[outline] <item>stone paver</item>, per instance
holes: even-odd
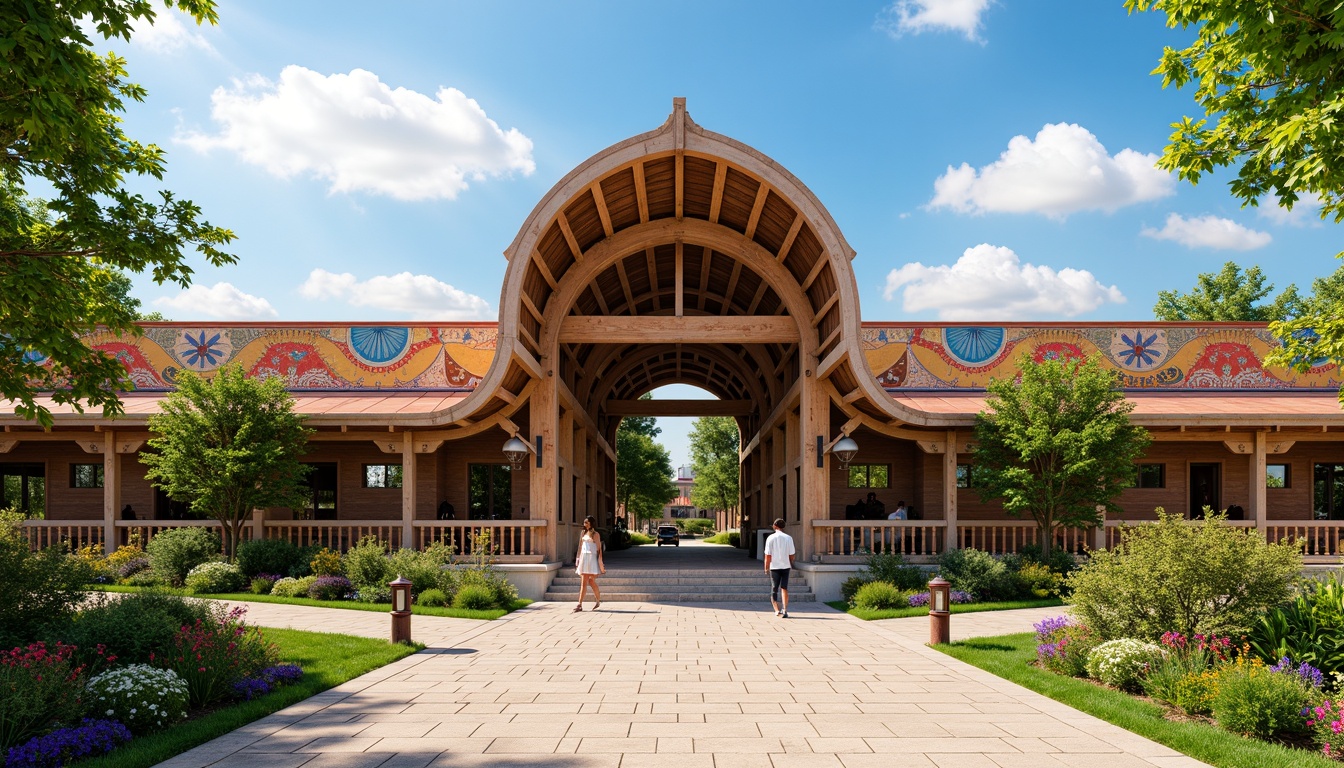
[[[425,768],[429,766],[558,766],[562,768],[784,768],[788,766],[963,768],[1102,766],[1109,768],[1184,768],[1203,764],[932,650],[926,618],[863,622],[821,605],[799,605],[787,619],[777,619],[765,604],[606,604],[599,612],[570,613],[570,605],[539,603],[491,623],[416,616],[412,633],[427,649],[162,763],[171,768],[286,766],[312,768]],[[256,624],[387,637],[390,619],[386,614],[249,603],[249,619]],[[1061,608],[953,616],[954,639],[1030,630],[1031,624]]]

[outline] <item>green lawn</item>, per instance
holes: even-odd
[[[164,591],[190,597],[241,602],[275,603],[387,613],[391,611],[391,603],[364,603],[352,601],[327,601],[296,597],[288,598],[248,593],[196,594],[189,591],[164,588],[155,588]],[[518,599],[507,609],[473,610],[412,605],[412,614],[458,618],[493,620],[531,604],[532,600]],[[151,588],[113,585],[91,585],[90,589],[109,592],[122,592],[127,593],[145,591]]]
[[[1292,749],[1235,735],[1201,721],[1171,721],[1164,717],[1165,709],[1159,705],[1079,679],[1064,677],[1030,665],[1036,657],[1034,632],[995,637],[981,638],[933,647],[940,651],[1058,701],[1219,768],[1338,768],[1339,764],[1314,752]]]
[[[950,612],[954,614],[1059,606],[1064,605],[1063,601],[1054,598],[962,604],[955,604],[950,607]],[[875,620],[929,615],[928,607],[879,610],[851,608],[843,601],[831,601],[826,604],[840,611],[847,612],[856,617],[865,620]]]
[[[385,641],[343,635],[265,628],[265,636],[279,646],[281,661],[299,664],[305,672],[300,681],[253,700],[214,711],[161,732],[136,738],[121,748],[103,757],[78,763],[81,768],[140,768],[151,766],[281,709],[406,656],[423,647],[395,644]]]

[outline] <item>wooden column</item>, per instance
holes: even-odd
[[[955,430],[947,430],[946,435],[946,449],[944,453],[943,470],[945,534],[945,549],[956,549],[958,544],[957,534],[958,516],[958,510],[957,499],[958,495],[957,480],[957,434]]]
[[[411,431],[402,433],[402,539],[401,544],[402,548],[415,547],[414,537],[413,523],[416,511],[416,472],[415,468],[416,456],[414,448],[414,437]]]
[[[802,509],[800,528],[796,536],[797,562],[810,561],[812,553],[817,551],[812,521],[828,519],[830,515],[828,472],[830,467],[826,456],[818,453],[818,439],[824,447],[834,436],[830,434],[830,404],[824,390],[810,370],[805,372],[801,390],[800,407],[800,469],[801,487],[797,489]]]
[[[121,493],[120,458],[117,450],[115,432],[111,430],[104,432],[103,454],[104,458],[103,530],[105,554],[110,554],[117,548],[118,540],[115,523],[121,506]]]
[[[544,357],[540,367],[548,373],[538,384],[529,400],[529,431],[518,436],[535,448],[538,435],[542,439],[541,454],[542,468],[537,468],[537,456],[529,455],[527,459],[529,469],[531,518],[546,520],[549,541],[539,548],[547,561],[564,560],[573,554],[559,552],[561,529],[558,507],[558,477],[559,467],[557,445],[559,395],[557,381],[551,372],[552,361]]]
[[[1251,518],[1255,520],[1257,528],[1263,531],[1267,526],[1267,459],[1266,432],[1257,430],[1254,434],[1254,449],[1251,456],[1249,504],[1251,508],[1249,512]]]
[[[257,508],[253,510],[253,531],[252,536],[254,540],[260,540],[265,538],[265,509],[261,508]]]

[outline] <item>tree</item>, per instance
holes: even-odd
[[[112,275],[109,293],[113,299],[124,305],[135,314],[136,322],[155,321],[163,321],[167,319],[158,310],[146,313],[141,311],[142,304],[140,300],[131,295],[132,281],[126,273],[116,270]]]
[[[1272,194],[1289,208],[1304,195],[1315,194],[1322,200],[1322,219],[1333,215],[1336,222],[1344,221],[1344,71],[1344,6],[1335,0],[1125,0],[1128,12],[1164,11],[1169,27],[1197,28],[1197,39],[1184,50],[1165,48],[1155,74],[1163,75],[1163,87],[1196,83],[1194,98],[1207,117],[1177,121],[1158,165],[1195,184],[1214,168],[1237,165],[1237,177],[1229,183],[1232,194],[1247,204],[1256,206],[1263,195]]]
[[[987,411],[976,415],[973,479],[983,500],[1002,499],[1005,510],[1015,517],[1030,515],[1037,524],[1042,554],[1050,555],[1055,527],[1085,527],[1101,523],[1098,507],[1118,512],[1113,500],[1135,481],[1135,461],[1150,442],[1145,430],[1130,423],[1129,415],[1133,407],[1116,388],[1116,374],[1100,367],[1099,358],[1035,361],[1025,355],[1019,362],[1021,380],[993,379],[988,388]]]
[[[220,250],[234,235],[203,220],[198,206],[165,190],[153,201],[127,190],[127,183],[147,176],[161,181],[166,168],[161,148],[136,142],[122,132],[120,116],[126,100],[144,101],[145,89],[126,80],[125,61],[114,54],[98,55],[85,30],[94,29],[105,38],[129,40],[134,26],[151,23],[155,15],[151,0],[35,0],[0,5],[0,141],[0,292],[0,396],[15,401],[15,413],[50,427],[51,413],[36,401],[36,392],[51,390],[54,402],[101,407],[107,415],[122,411],[118,392],[128,388],[121,364],[106,354],[89,352],[80,337],[99,326],[114,332],[137,333],[135,311],[118,302],[112,287],[114,271],[151,272],[157,282],[189,286],[193,272],[187,261],[188,251],[198,251],[211,266],[233,263],[236,258]],[[182,9],[199,23],[217,20],[213,0],[165,0],[164,6]],[[26,188],[32,181],[53,192],[50,201],[30,199]]]
[[[1326,364],[1339,365],[1344,362],[1344,267],[1340,267],[1330,276],[1313,280],[1312,295],[1304,301],[1302,311],[1298,316],[1270,323],[1270,329],[1282,342],[1281,347],[1272,351],[1264,361],[1266,365],[1279,366],[1299,371]],[[1340,392],[1340,399],[1344,403],[1344,387]]]
[[[676,494],[676,488],[671,479],[673,470],[667,449],[654,440],[661,432],[654,417],[624,417],[617,430],[617,500],[636,522],[661,516],[662,509]],[[640,400],[652,400],[651,394],[645,393]]]
[[[697,507],[727,511],[736,510],[739,501],[740,437],[736,421],[729,417],[701,417],[696,420],[689,435],[692,466],[695,476],[691,499]]]
[[[185,371],[176,379],[177,389],[164,400],[161,413],[150,417],[148,427],[158,435],[148,441],[150,449],[140,460],[149,467],[146,477],[175,500],[189,503],[192,511],[219,521],[225,531],[225,550],[233,556],[244,525],[254,509],[274,506],[301,507],[306,503],[304,480],[308,468],[299,461],[311,431],[303,425],[304,417],[293,412],[293,401],[279,378],[260,380],[247,378],[241,366],[225,366],[210,380]]]
[[[1258,266],[1252,266],[1243,273],[1238,265],[1229,260],[1218,273],[1200,273],[1195,286],[1189,293],[1183,294],[1177,291],[1160,291],[1154,310],[1155,319],[1166,321],[1280,321],[1301,314],[1303,303],[1295,286],[1291,284],[1268,304],[1261,303],[1274,289],[1273,284],[1265,285],[1265,277]]]

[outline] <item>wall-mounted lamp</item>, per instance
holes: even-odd
[[[536,455],[536,465],[539,469],[542,465],[542,452],[543,440],[541,436],[537,435],[535,448],[521,439],[515,433],[504,445],[502,450],[510,463],[510,469],[514,471],[520,470],[528,452]]]
[[[824,466],[823,457],[824,453],[830,453],[838,459],[842,470],[847,470],[849,464],[853,459],[858,450],[858,444],[846,434],[842,433],[838,438],[834,440],[828,445],[823,445],[823,436],[817,436],[817,467]]]

